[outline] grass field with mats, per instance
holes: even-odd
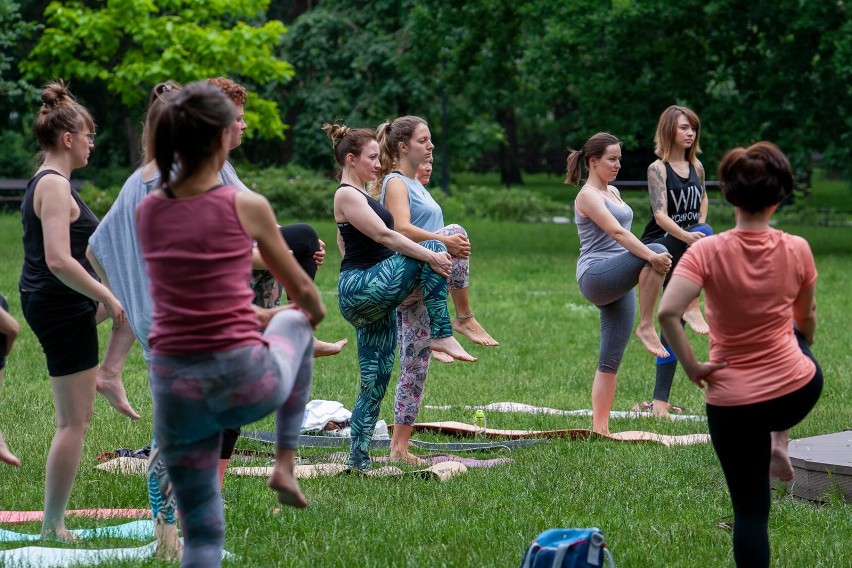
[[[730,533],[716,526],[732,513],[721,470],[710,445],[667,448],[654,444],[560,440],[502,453],[474,454],[478,457],[510,456],[514,463],[490,469],[472,469],[444,484],[413,479],[317,478],[301,482],[311,505],[307,510],[273,512],[277,505],[263,478],[227,477],[224,487],[227,526],[226,549],[240,557],[230,566],[517,566],[533,537],[546,528],[600,526],[619,567],[732,566]],[[598,345],[598,313],[579,294],[574,275],[579,242],[573,225],[465,222],[473,243],[471,296],[477,317],[501,344],[498,348],[479,347],[459,339],[480,361],[474,364],[432,364],[424,404],[453,406],[452,410],[422,410],[420,421],[473,421],[473,413],[461,407],[508,401],[562,409],[588,408]],[[0,429],[24,465],[19,469],[0,467],[0,510],[36,510],[42,508],[45,458],[54,429],[51,395],[41,348],[21,317],[17,287],[22,255],[18,215],[0,215],[0,286],[23,330],[7,365],[6,383],[0,396]],[[848,321],[852,308],[848,282],[852,269],[852,228],[781,227],[809,239],[820,273],[817,294],[819,325],[814,351],[825,372],[826,386],[817,408],[792,433],[793,439],[852,428],[852,379]],[[131,423],[98,399],[69,508],[146,507],[147,494],[143,480],[94,470],[98,453],[123,447],[134,449],[150,444],[152,411],[145,370],[138,346],[132,351],[124,376],[130,399],[143,418]],[[774,493],[770,530],[774,567],[832,567],[852,565],[852,513],[838,495],[829,495],[827,504],[802,503],[781,489]],[[359,384],[354,332],[337,310],[336,285],[339,263],[332,222],[314,223],[330,252],[316,279],[329,313],[316,334],[325,340],[349,337],[350,345],[337,357],[317,360],[312,398],[338,400],[351,409]],[[652,396],[654,361],[633,339],[624,358],[614,410],[624,410]],[[590,428],[591,418],[493,413],[487,415],[489,428]],[[668,434],[706,433],[706,423],[623,419],[611,421],[611,430],[645,430]],[[703,396],[678,370],[671,400],[691,413],[703,414]],[[139,542],[105,539],[83,542],[80,547],[139,546]],[[397,371],[379,417],[392,422],[392,394]],[[71,529],[118,523],[72,518]],[[689,334],[700,356],[707,353],[707,338]],[[262,444],[241,439],[237,448],[269,450]],[[330,450],[303,449],[301,455],[314,458]],[[414,434],[419,439],[447,442],[446,436]],[[271,417],[248,428],[271,430]],[[40,526],[31,523],[15,529],[36,533]],[[102,350],[109,329],[101,326]],[[143,566],[173,565],[152,560]],[[5,542],[0,550],[21,546]]]

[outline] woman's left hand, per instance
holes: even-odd
[[[326,252],[325,243],[321,240],[319,240],[319,250],[314,253],[313,259],[318,269],[323,263]]]
[[[696,364],[694,368],[685,369],[686,372],[690,380],[700,388],[703,389],[708,382],[709,376],[714,372],[728,366],[727,362],[714,363],[710,362],[702,362]]]
[[[460,233],[448,236],[445,244],[449,253],[453,256],[460,258],[468,258],[471,253],[471,249],[470,242],[467,236]]]

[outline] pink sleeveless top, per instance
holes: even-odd
[[[253,294],[248,285],[251,275],[252,238],[245,232],[236,213],[235,197],[239,190],[229,186],[219,186],[200,195],[188,198],[173,199],[148,194],[137,208],[137,232],[150,283],[150,291],[154,307],[152,329],[148,340],[153,354],[180,355],[228,350],[262,342],[258,319],[251,306]]]

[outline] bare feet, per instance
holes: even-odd
[[[498,346],[500,343],[488,334],[471,313],[470,317],[461,318],[457,317],[452,320],[452,327],[455,333],[459,333],[467,337],[474,343],[486,346]]]
[[[399,450],[391,447],[390,458],[391,461],[400,462],[411,465],[421,465],[426,463],[424,460],[406,450]]]
[[[308,506],[308,501],[301,491],[295,476],[296,449],[290,449],[278,448],[276,451],[276,457],[273,471],[268,481],[268,486],[277,493],[277,498],[279,503],[296,508],[304,508]]]
[[[445,363],[451,363],[455,360],[449,355],[445,353],[437,351],[432,351],[431,354],[434,359],[440,362]]]
[[[662,358],[670,356],[667,350],[663,347],[655,330],[652,325],[646,327],[640,326],[637,327],[635,334],[651,354]]]
[[[156,557],[161,560],[170,561],[180,561],[182,556],[183,545],[179,537],[176,524],[168,524],[155,522],[156,552]]]
[[[794,470],[788,454],[788,437],[786,432],[772,432],[772,444],[770,466],[770,477],[779,479],[784,482],[792,481],[794,477]]]
[[[694,332],[703,335],[709,334],[710,329],[699,308],[688,308],[682,317]]]
[[[97,373],[96,389],[98,393],[104,396],[109,404],[117,411],[133,420],[140,419],[139,415],[132,407],[128,401],[122,379],[120,375],[107,376],[109,374],[100,367]]]
[[[314,358],[330,356],[339,354],[343,348],[348,343],[348,339],[342,339],[332,343],[323,341],[316,338],[314,338],[314,349],[313,354]]]
[[[43,529],[41,533],[41,537],[43,540],[63,542],[71,543],[81,540],[79,536],[64,527],[60,528],[54,529]]]
[[[477,359],[468,353],[453,336],[449,336],[442,338],[431,338],[429,346],[434,353],[436,351],[444,353],[457,360],[469,362],[475,362]]]
[[[9,450],[1,433],[0,434],[0,462],[6,463],[15,467],[20,467],[20,460]]]
[[[669,411],[670,406],[668,402],[657,400],[653,400],[652,405],[652,412],[653,416],[660,418],[671,418]]]

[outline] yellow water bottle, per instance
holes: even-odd
[[[484,436],[487,425],[485,414],[483,409],[477,409],[475,412],[474,421],[474,425],[476,429],[476,436]]]

